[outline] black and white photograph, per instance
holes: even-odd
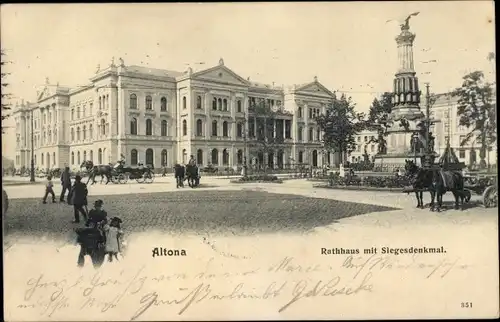
[[[438,1],[354,2],[279,2],[4,4],[0,6],[2,103],[2,199],[4,319],[8,321],[99,321],[244,320],[463,319],[499,317],[498,191],[495,20],[494,1]]]

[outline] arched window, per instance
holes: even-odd
[[[218,135],[217,131],[218,133],[217,129],[218,125],[217,127],[217,121],[214,120],[212,123],[212,131],[211,135],[213,136],[217,136]]]
[[[138,131],[138,125],[137,120],[136,118],[132,118],[130,122],[130,134],[133,135],[137,135]]]
[[[74,141],[75,139],[75,135],[74,128],[71,128],[71,141]]]
[[[242,102],[243,101],[239,100],[237,102],[237,112],[242,112]]]
[[[87,153],[85,150],[83,153],[83,161],[86,161],[87,159]]]
[[[238,150],[237,153],[237,164],[241,165],[242,163],[243,165],[243,152],[242,150]]]
[[[298,107],[298,112],[297,115],[298,113],[298,118],[302,118],[302,107]]]
[[[94,162],[93,154],[93,150],[91,150],[90,153],[90,161]]]
[[[77,119],[81,118],[81,110],[79,105],[77,108]],[[49,120],[50,122],[50,118],[49,116]]]
[[[150,119],[146,119],[146,134],[147,136],[151,136],[153,131],[152,122],[152,120]]]
[[[223,137],[228,137],[228,123],[229,122],[225,121],[223,123]]]
[[[187,163],[187,151],[188,150],[184,149],[182,151],[182,163],[185,164]]]
[[[167,125],[168,125],[166,120],[162,120],[161,123],[161,136],[168,136],[168,130]]]
[[[202,98],[201,96],[197,96],[197,109],[202,109]]]
[[[183,136],[187,136],[187,122],[188,121],[184,120],[182,122],[182,134]]]
[[[309,132],[308,141],[311,142],[312,142],[314,138],[313,135],[314,133],[313,128],[309,128]]]
[[[55,152],[53,152],[52,157],[52,164],[55,165],[56,163],[56,156]]]
[[[212,165],[218,165],[218,151],[217,149],[213,149],[211,153],[211,161]]]
[[[75,118],[75,113],[74,109],[71,109],[71,120],[74,120]]]
[[[313,150],[312,155],[312,165],[313,167],[317,167],[318,165],[318,154],[317,150]]]
[[[77,141],[80,141],[80,127],[77,127],[76,133],[77,139]]]
[[[299,163],[303,163],[304,162],[303,157],[303,151],[299,151],[298,160]]]
[[[304,140],[303,139],[303,129],[304,128],[300,127],[298,129],[298,136],[297,140],[300,141]]]
[[[145,165],[148,165],[154,167],[154,153],[153,149],[149,148],[146,151],[145,158],[146,156]]]
[[[75,157],[74,152],[71,152],[71,164],[74,165],[75,163]],[[42,161],[42,165],[43,163],[43,153],[41,159]]]
[[[213,98],[212,103],[212,110],[217,110],[217,99],[215,98]]]
[[[93,137],[93,126],[91,123],[89,126],[89,139],[91,139],[92,141]]]
[[[86,140],[87,135],[86,131],[87,131],[85,124],[83,127],[82,134],[83,140]]]
[[[161,153],[161,160],[162,166],[167,166],[168,164],[168,154],[167,150],[163,149]]]
[[[103,160],[103,152],[101,148],[99,148],[98,151],[98,164],[102,164]]]
[[[152,102],[152,97],[148,95],[149,96],[146,96],[145,100],[145,104],[146,110],[151,110],[153,109]]]
[[[316,131],[316,140],[319,141],[321,140],[321,131],[318,127]]]
[[[198,119],[196,122],[196,136],[203,136],[203,123],[201,119]]]
[[[104,119],[101,119],[100,125],[101,129],[101,135],[104,136],[106,135],[106,124]]]
[[[183,95],[182,101],[182,105],[183,109],[186,109],[187,107],[187,98],[184,96]]]
[[[99,110],[102,110],[102,97],[99,97]]]
[[[93,103],[91,103],[93,102],[89,103],[89,116],[92,116],[93,114]]]
[[[130,103],[130,109],[137,109],[137,98],[136,94],[131,94],[130,96],[130,100],[129,105]]]
[[[217,101],[217,104],[218,110],[222,110],[222,100],[220,97]]]
[[[136,149],[132,149],[131,152],[131,165],[137,165],[138,163],[138,153]]]
[[[197,152],[197,164],[199,165],[203,165],[203,151],[200,149],[198,149]]]
[[[79,150],[77,153],[77,164],[80,165],[81,163],[81,155]]]
[[[228,111],[228,103],[227,99],[223,99],[223,109],[224,111]]]
[[[161,111],[163,112],[167,111],[167,99],[166,97],[162,97],[161,100]]]
[[[242,136],[243,138],[243,124],[241,123],[237,123],[237,137],[241,138]]]
[[[228,149],[224,149],[223,152],[223,161],[222,159],[223,165],[228,165],[229,163],[229,154],[227,150]]]
[[[47,168],[50,167],[50,153],[47,153],[46,156],[47,160],[46,164]]]
[[[106,97],[106,108],[109,108],[110,104],[109,106],[109,94],[107,94]]]

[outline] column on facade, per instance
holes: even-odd
[[[277,121],[275,117],[273,120],[273,138],[276,138],[277,137],[276,128],[276,123]]]
[[[287,121],[285,120],[283,120],[283,139],[286,139],[286,127]]]

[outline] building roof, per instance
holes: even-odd
[[[126,70],[129,72],[152,75],[152,76],[165,77],[174,77],[174,78],[185,74],[185,72],[181,72],[169,70],[153,68],[135,65],[131,65],[126,67]]]

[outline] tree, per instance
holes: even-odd
[[[379,154],[385,154],[387,144],[386,140],[387,132],[391,125],[390,120],[390,115],[393,106],[392,101],[393,94],[389,92],[386,92],[381,95],[380,99],[375,98],[370,107],[368,118],[365,123],[365,128],[369,130],[377,131],[377,137],[369,141],[379,144]]]
[[[5,50],[2,49],[0,55],[1,53],[1,60],[0,58],[1,68],[1,84],[2,88],[1,99],[1,109],[2,113],[1,118],[2,122],[1,131],[2,129],[2,134],[4,133],[5,129],[3,122],[9,117],[8,111],[11,110],[11,105],[9,102],[10,97],[11,99],[11,94],[7,93],[5,93],[5,88],[9,85],[6,81],[6,77],[11,74],[5,72],[5,66],[10,62],[5,60],[6,56]]]
[[[496,117],[495,113],[496,103],[493,102],[494,98],[492,84],[484,81],[484,72],[480,71],[475,71],[464,76],[462,86],[455,89],[451,95],[458,98],[457,107],[457,114],[459,117],[459,125],[466,127],[469,131],[465,138],[460,144],[462,146],[472,141],[480,143],[480,162],[479,167],[486,168],[486,155],[488,147],[496,142]]]
[[[279,113],[278,111],[274,109],[269,102],[264,99],[259,99],[257,102],[250,102],[248,120],[248,141],[249,154],[253,157],[259,158],[260,155],[263,159],[267,155],[276,153],[276,151],[284,142],[283,131],[275,131],[275,122]],[[264,159],[264,166],[268,161]],[[284,121],[282,126],[285,126]]]
[[[355,150],[356,146],[355,139],[355,135],[364,129],[364,114],[355,112],[355,106],[350,97],[348,97],[343,94],[340,99],[334,98],[331,106],[328,107],[325,114],[317,117],[316,121],[318,125],[323,132],[323,144],[325,150],[332,150],[340,154],[341,160],[345,160],[345,155]]]

